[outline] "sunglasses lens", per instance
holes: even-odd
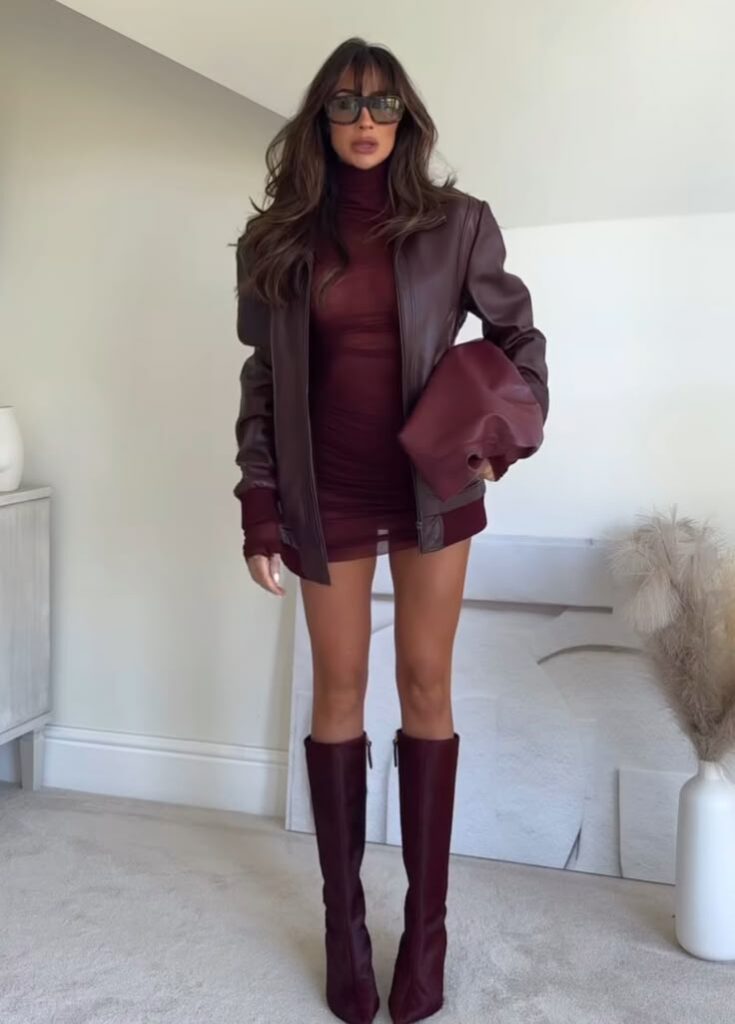
[[[339,96],[331,99],[326,105],[326,110],[328,118],[335,123],[348,124],[354,122],[357,117],[359,109],[359,105],[356,98],[351,96]]]
[[[383,123],[392,123],[400,120],[403,112],[403,104],[401,100],[398,96],[387,95],[385,96],[373,97],[370,104],[371,112],[376,122]]]

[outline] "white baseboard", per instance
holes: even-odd
[[[284,817],[288,758],[287,751],[78,728],[49,724],[43,731],[42,786],[93,793],[128,797],[280,817]],[[17,740],[0,747],[0,781],[20,784]]]

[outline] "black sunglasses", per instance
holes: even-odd
[[[354,123],[360,118],[362,107],[367,107],[373,120],[381,124],[398,122],[403,115],[405,107],[401,98],[396,95],[376,95],[360,96],[353,94],[336,95],[328,100],[324,108],[328,119],[332,122],[338,124],[349,124]]]

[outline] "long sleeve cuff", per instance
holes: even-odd
[[[244,492],[241,498],[241,521],[242,529],[246,531],[252,526],[271,521],[279,521],[280,513],[275,489],[271,487],[253,486]]]
[[[269,556],[281,552],[280,516],[275,489],[270,487],[250,487],[241,498],[242,528],[244,533],[243,554],[247,558],[255,554]]]
[[[243,552],[246,559],[254,555],[263,555],[267,557],[281,553],[281,540],[277,522],[270,522],[253,526],[244,533]]]

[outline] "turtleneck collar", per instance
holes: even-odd
[[[389,158],[368,169],[363,169],[339,160],[337,164],[336,177],[338,192],[338,204],[341,209],[360,210],[367,212],[378,212],[386,205],[388,191]]]

